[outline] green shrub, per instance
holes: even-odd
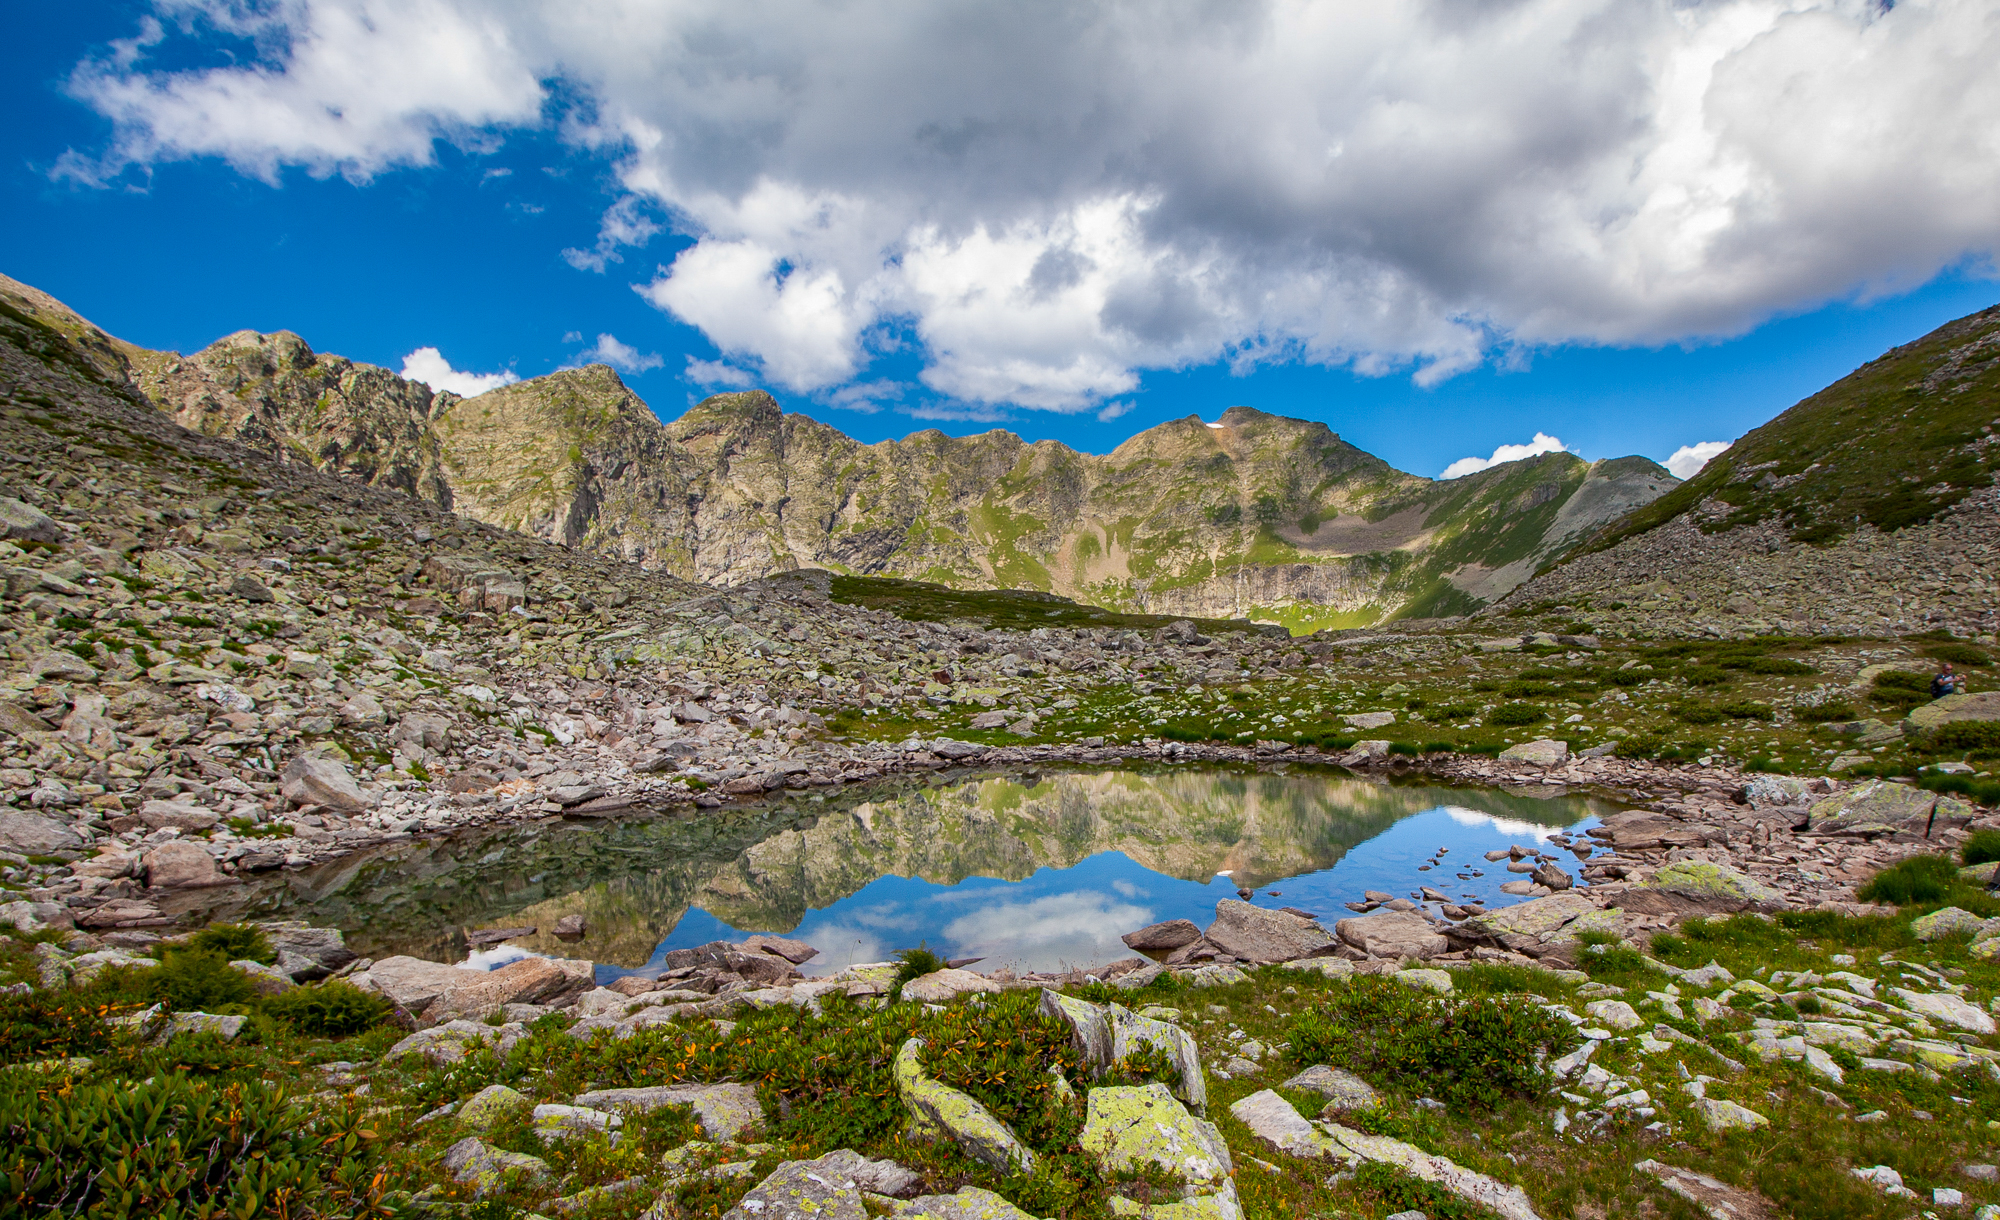
[[[1817,672],[1812,667],[1796,660],[1758,655],[1733,655],[1718,658],[1718,667],[1760,674],[1783,675],[1801,675]]]
[[[1933,752],[1957,752],[2000,747],[2000,722],[1960,721],[1940,725],[1924,734],[1923,742],[1926,749]]]
[[[1530,698],[1551,696],[1557,693],[1559,688],[1552,683],[1545,681],[1517,679],[1503,684],[1500,689],[1502,694],[1509,698]]]
[[[188,941],[187,948],[221,955],[225,961],[249,960],[268,965],[276,963],[277,953],[261,930],[251,925],[239,924],[213,924],[198,932]]]
[[[1924,650],[1925,655],[1938,660],[1973,667],[1985,667],[1992,663],[1990,655],[1982,649],[1964,643],[1940,643],[1929,647]]]
[[[1725,713],[1720,709],[1709,705],[1696,703],[1679,705],[1674,709],[1676,718],[1685,723],[1697,725],[1709,725],[1721,722],[1725,717]]]
[[[1927,694],[1931,680],[1929,676],[1906,671],[1886,670],[1876,675],[1873,680],[1873,687],[1879,690],[1905,689]]]
[[[177,1011],[220,1012],[230,1007],[247,1005],[256,998],[256,990],[248,975],[228,965],[229,960],[218,953],[190,948],[177,948],[166,953],[159,966],[146,970],[136,982],[147,996]]]
[[[375,1214],[390,1183],[376,1174],[358,1112],[321,1112],[313,1122],[280,1091],[257,1083],[214,1085],[163,1072],[141,1082],[122,1081],[76,1086],[59,1105],[50,1105],[33,1079],[14,1072],[0,1081],[0,1179],[8,1190],[7,1215],[85,1216],[134,1220],[144,1217],[229,1217]]]
[[[1432,710],[1426,718],[1434,723],[1469,719],[1478,713],[1478,706],[1470,704],[1453,704]]]
[[[1818,705],[1796,705],[1793,709],[1794,717],[1803,723],[1824,723],[1857,719],[1859,714],[1850,704],[1840,703]]]
[[[26,995],[0,997],[0,1063],[19,1063],[54,1057],[94,1053],[111,1045],[113,1028],[105,1024],[103,1009],[76,997],[37,991]]]
[[[1774,719],[1773,709],[1767,705],[1745,700],[1740,700],[1731,703],[1720,705],[1717,710],[1726,717],[1742,720],[1756,720],[1768,722]]]
[[[897,951],[894,956],[900,964],[893,986],[895,993],[899,996],[903,984],[919,977],[947,968],[948,962],[927,948],[924,942],[917,947]]]
[[[1961,849],[1961,862],[1967,866],[2000,861],[2000,830],[1990,829],[1974,830]]]
[[[1655,675],[1651,672],[1635,670],[1613,670],[1602,674],[1602,681],[1622,687],[1636,687],[1652,679]]]
[[[1548,713],[1542,707],[1532,704],[1518,702],[1501,705],[1485,718],[1488,724],[1500,726],[1524,726],[1536,723],[1546,719]]]
[[[1731,675],[1720,667],[1704,665],[1687,667],[1682,673],[1683,680],[1692,686],[1719,686],[1727,684],[1731,679]]]
[[[1878,873],[1859,889],[1856,897],[1865,902],[1885,902],[1900,906],[1944,902],[1959,885],[1956,867],[1947,856],[1925,855],[1907,858]]]
[[[1398,1082],[1452,1105],[1496,1106],[1507,1096],[1532,1096],[1544,1086],[1539,1058],[1567,1053],[1580,1039],[1568,1023],[1551,1016],[1531,998],[1515,996],[1440,996],[1382,977],[1358,977],[1347,987],[1325,997],[1294,1019],[1290,1033],[1291,1055],[1299,1064],[1340,1063],[1380,1083]]]
[[[264,1013],[289,1025],[300,1034],[340,1038],[362,1033],[386,1021],[392,1013],[391,1005],[382,997],[365,991],[345,980],[331,980],[315,986],[297,987],[266,999],[261,1006]]]

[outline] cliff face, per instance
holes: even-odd
[[[712,396],[665,425],[607,366],[567,370],[462,399],[374,366],[316,353],[296,334],[238,331],[191,355],[145,350],[111,338],[33,288],[0,281],[0,305],[40,317],[70,336],[95,377],[138,390],[185,427],[406,493],[492,524],[706,582],[737,583],[800,567],[932,581],[952,587],[1036,589],[1119,610],[1276,620],[1299,630],[1360,625],[1392,617],[1466,613],[1508,593],[1548,558],[1675,485],[1666,471],[1640,457],[1593,464],[1555,453],[1444,484],[1404,473],[1343,441],[1324,425],[1234,406],[1214,425],[1190,416],[1142,432],[1103,456],[998,430],[958,439],[930,429],[899,440],[865,445],[756,391]]]

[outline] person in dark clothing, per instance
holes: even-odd
[[[1955,673],[1951,664],[1947,662],[1943,664],[1939,673],[1935,675],[1930,685],[1930,694],[1933,700],[1952,694],[1960,693],[1960,679]]]

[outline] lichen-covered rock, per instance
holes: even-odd
[[[1443,934],[1453,945],[1497,947],[1540,957],[1545,946],[1558,941],[1568,926],[1579,919],[1599,915],[1599,909],[1595,901],[1580,893],[1569,891],[1531,900],[1479,914],[1444,929]]]
[[[1910,927],[1913,934],[1921,941],[1931,941],[1958,934],[1977,934],[1984,926],[1987,920],[1956,907],[1946,907],[1911,920]]]
[[[1996,1024],[1993,1018],[1980,1008],[1953,994],[1941,992],[1934,993],[1918,992],[1903,988],[1891,988],[1890,993],[1907,1009],[1955,1028],[1980,1035],[1990,1035],[1996,1033]]]
[[[1568,760],[1569,750],[1565,741],[1542,739],[1508,747],[1499,753],[1498,760],[1504,762],[1521,762],[1544,767],[1555,767]]]
[[[1103,1007],[1044,989],[1040,1003],[1041,1014],[1065,1021],[1072,1029],[1072,1039],[1085,1063],[1098,1075],[1140,1048],[1150,1048],[1165,1054],[1179,1072],[1179,1080],[1173,1087],[1174,1094],[1198,1113],[1205,1113],[1207,1097],[1198,1046],[1192,1036],[1175,1024],[1132,1012],[1116,1004]]]
[[[996,1193],[980,1187],[967,1186],[950,1195],[928,1195],[896,1203],[891,1214],[903,1220],[1038,1220],[1034,1216],[1022,1210]]]
[[[1634,1008],[1627,1002],[1620,1000],[1600,1000],[1586,1004],[1585,1013],[1593,1021],[1612,1030],[1621,1031],[1635,1029],[1644,1023]]]
[[[1300,1115],[1294,1107],[1275,1091],[1267,1089],[1239,1100],[1230,1106],[1230,1114],[1246,1126],[1257,1139],[1274,1150],[1305,1159],[1343,1159],[1333,1139],[1323,1130]]]
[[[724,1214],[723,1220],[868,1220],[863,1198],[868,1189],[857,1177],[856,1171],[868,1163],[859,1153],[842,1148],[814,1160],[785,1162],[743,1196],[736,1206]]]
[[[1694,1102],[1694,1107],[1711,1131],[1749,1130],[1768,1125],[1770,1121],[1763,1115],[1733,1102],[1720,1099],[1699,1098]]]
[[[1649,880],[1619,893],[1613,900],[1620,908],[1638,914],[1683,916],[1769,909],[1782,905],[1785,896],[1779,891],[1734,868],[1710,861],[1684,860],[1662,866]]]
[[[1816,833],[1865,835],[1882,835],[1904,830],[1922,831],[1939,823],[1962,824],[1972,817],[1975,811],[1959,799],[1913,787],[1873,778],[1849,790],[1813,804],[1809,817],[1809,828]]]
[[[533,1128],[538,1137],[545,1139],[563,1139],[584,1137],[622,1127],[623,1119],[615,1114],[586,1107],[556,1104],[539,1104],[534,1107],[532,1114]]]
[[[509,1022],[499,1026],[460,1020],[418,1031],[400,1040],[385,1053],[384,1060],[392,1060],[406,1054],[417,1053],[436,1063],[448,1064],[462,1061],[474,1045],[486,1044],[503,1053],[524,1036],[525,1028],[520,1022]]]
[[[1161,1203],[1140,1203],[1115,1195],[1108,1200],[1111,1216],[1136,1220],[1242,1220],[1242,1212],[1233,1181],[1228,1181],[1211,1193],[1198,1194],[1185,1199]]]
[[[952,1139],[969,1156],[1001,1172],[1032,1172],[1036,1157],[1007,1125],[975,1099],[928,1076],[920,1062],[923,1040],[911,1038],[902,1045],[894,1061],[894,1074],[900,1099],[910,1114],[913,1136]]]
[[[1000,992],[1005,989],[999,982],[968,970],[948,968],[920,976],[905,983],[901,992],[902,1000],[926,1003],[946,1003],[963,995]]]
[[[1217,903],[1215,919],[1203,934],[1210,943],[1241,960],[1262,963],[1272,963],[1327,954],[1336,948],[1338,941],[1315,921],[1282,911],[1269,910],[1235,899],[1223,899]]]
[[[1969,694],[1949,695],[1911,710],[1906,717],[1905,724],[1910,731],[1922,731],[1957,722],[1983,722],[2000,721],[2000,690]]]
[[[529,1101],[524,1095],[504,1085],[494,1084],[481,1090],[463,1103],[455,1116],[457,1127],[470,1132],[485,1133],[498,1123],[529,1106]]]
[[[1448,971],[1424,969],[1406,969],[1392,973],[1390,977],[1403,984],[1431,991],[1440,994],[1449,994],[1455,989],[1452,978]]]
[[[1203,1185],[1220,1181],[1232,1170],[1229,1150],[1214,1126],[1190,1114],[1163,1084],[1155,1083],[1140,1087],[1110,1086],[1091,1089],[1086,1100],[1086,1122],[1078,1146],[1094,1157],[1109,1175],[1141,1170],[1150,1165],[1166,1170],[1188,1184]]]
[[[641,1113],[671,1105],[690,1106],[708,1140],[731,1142],[746,1132],[763,1125],[765,1117],[754,1089],[741,1083],[728,1082],[717,1084],[687,1084],[599,1090],[578,1094],[573,1101],[577,1106],[619,1113]]]
[[[483,1197],[501,1190],[508,1174],[520,1174],[537,1181],[549,1177],[549,1166],[541,1158],[494,1148],[474,1135],[456,1143],[446,1150],[442,1165],[453,1180],[472,1187],[475,1197]]]

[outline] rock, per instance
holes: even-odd
[[[180,1034],[212,1034],[224,1041],[233,1041],[248,1021],[248,1017],[240,1015],[219,1015],[200,1012],[179,1012],[168,1015],[165,1038],[169,1039]]]
[[[1372,957],[1389,958],[1427,958],[1449,950],[1449,944],[1441,931],[1423,916],[1408,912],[1378,911],[1370,915],[1338,921],[1335,931],[1342,942]]]
[[[762,1126],[765,1118],[754,1089],[741,1083],[700,1084],[683,1083],[673,1085],[600,1090],[580,1094],[573,1101],[578,1106],[618,1113],[643,1113],[669,1105],[690,1106],[707,1139],[725,1142],[736,1142],[742,1134]]]
[[[484,1088],[463,1103],[455,1116],[457,1126],[466,1131],[483,1134],[491,1130],[494,1125],[527,1108],[530,1103],[524,1095],[504,1085],[494,1084]]]
[[[274,995],[293,989],[296,985],[291,977],[272,966],[249,960],[238,960],[229,963],[231,967],[248,976],[259,995]]]
[[[927,1076],[920,1061],[923,1039],[911,1038],[898,1051],[893,1068],[899,1096],[911,1116],[911,1133],[918,1137],[945,1137],[954,1140],[965,1154],[1000,1172],[1032,1172],[1036,1158],[1008,1126],[975,1099]]]
[[[1403,984],[1432,991],[1439,994],[1449,994],[1453,989],[1453,982],[1449,972],[1441,970],[1417,969],[1404,969],[1393,973],[1388,976]]]
[[[1662,866],[1647,882],[1627,888],[1612,899],[1620,909],[1637,914],[1676,916],[1703,915],[1774,909],[1783,905],[1784,894],[1741,871],[1722,864],[1700,860],[1684,860]]]
[[[174,922],[171,918],[164,915],[159,907],[149,902],[131,899],[113,899],[75,919],[77,926],[89,929],[122,929],[165,926]]]
[[[1804,799],[1810,791],[1804,782],[1793,777],[1764,774],[1751,776],[1740,792],[1745,803],[1755,806],[1768,806],[1789,805]]]
[[[257,925],[278,954],[280,969],[296,981],[314,981],[355,961],[357,956],[345,945],[343,933],[338,929],[317,927],[298,921],[268,921]]]
[[[409,1012],[419,1013],[443,992],[466,983],[470,972],[452,966],[407,956],[396,956],[375,961],[369,970],[355,977],[354,981],[366,990],[374,991]]]
[[[60,851],[78,850],[84,846],[85,839],[68,825],[42,815],[10,811],[0,811],[0,848],[23,855],[45,855]]]
[[[578,1106],[554,1104],[539,1104],[534,1107],[532,1113],[533,1128],[537,1136],[545,1140],[585,1137],[619,1128],[624,1121],[619,1116],[604,1111]]]
[[[910,980],[903,985],[901,996],[903,1000],[926,1003],[945,1003],[967,994],[996,993],[1005,990],[1001,984],[976,973],[961,969],[947,968]]]
[[[1905,830],[1923,832],[1939,822],[1961,824],[1972,818],[1974,810],[1956,798],[1873,778],[1847,791],[1813,804],[1807,823],[1812,832],[1830,834],[1883,835]]]
[[[1961,722],[1985,722],[2000,721],[2000,690],[1969,694],[1949,695],[1914,709],[1908,713],[1904,723],[1906,731],[1915,732],[1933,729],[1945,724]]]
[[[475,1044],[484,1043],[503,1053],[524,1035],[524,1027],[520,1023],[511,1022],[497,1026],[463,1020],[453,1021],[414,1033],[400,1040],[385,1053],[384,1060],[390,1061],[407,1054],[420,1054],[435,1063],[448,1064],[462,1061]]]
[[[235,884],[235,879],[221,874],[213,856],[195,842],[169,841],[146,852],[143,865],[149,887],[160,889],[199,888]]]
[[[1094,1075],[1101,1075],[1121,1060],[1142,1047],[1160,1051],[1175,1065],[1179,1078],[1172,1091],[1198,1114],[1205,1112],[1207,1096],[1198,1047],[1191,1034],[1171,1023],[1132,1012],[1116,1004],[1103,1007],[1044,989],[1039,1006],[1040,1014],[1063,1020],[1072,1029],[1072,1038],[1081,1058]]]
[[[28,664],[28,672],[36,678],[52,682],[72,681],[92,682],[99,676],[97,670],[73,654],[66,652],[49,652],[38,655]]]
[[[1259,1139],[1279,1151],[1311,1159],[1381,1163],[1438,1186],[1507,1220],[1541,1220],[1524,1191],[1403,1142],[1357,1131],[1333,1122],[1309,1123],[1278,1094],[1267,1089],[1233,1104],[1230,1111]]]
[[[15,498],[0,496],[0,537],[10,541],[30,541],[54,544],[62,541],[62,528],[56,521],[34,506]]]
[[[1891,988],[1890,993],[1908,1009],[1954,1028],[1981,1035],[1993,1035],[1996,1031],[1996,1024],[1993,1018],[1980,1008],[1950,993],[1924,993],[1902,988]]]
[[[159,800],[149,800],[142,803],[137,813],[138,818],[152,829],[171,827],[184,830],[204,830],[214,828],[220,821],[219,816],[211,810],[187,802]]]
[[[1921,941],[1933,941],[1953,935],[1978,933],[1987,921],[1957,907],[1947,907],[1911,920],[1910,927],[1914,935]]]
[[[422,1011],[421,1020],[430,1024],[462,1017],[478,1018],[498,1013],[509,1003],[549,1003],[589,987],[595,968],[588,962],[532,957],[510,963],[491,972],[459,971],[466,981],[442,990]]]
[[[1202,934],[1197,925],[1186,919],[1175,919],[1154,924],[1124,935],[1121,939],[1128,948],[1143,952],[1170,952],[1198,940]]]
[[[1502,762],[1520,762],[1543,767],[1555,767],[1568,760],[1570,751],[1566,742],[1546,739],[1541,739],[1508,747],[1499,753],[1498,760]]]
[[[1644,1023],[1637,1012],[1629,1003],[1619,1000],[1600,1000],[1585,1004],[1585,1013],[1597,1023],[1613,1030],[1622,1031],[1638,1028]]]
[[[1727,1184],[1707,1175],[1686,1168],[1671,1166],[1650,1159],[1635,1163],[1634,1169],[1657,1179],[1665,1189],[1687,1201],[1715,1220],[1782,1220],[1781,1215],[1770,1202],[1754,1192]]]
[[[1711,1131],[1749,1130],[1768,1125],[1769,1121],[1765,1116],[1733,1102],[1719,1099],[1700,1098],[1695,1100],[1693,1107],[1701,1116]]]
[[[557,938],[568,942],[572,942],[584,939],[587,934],[587,924],[584,916],[580,914],[569,914],[561,917],[552,928],[552,932]]]
[[[820,954],[818,949],[804,942],[773,936],[758,934],[751,937],[742,943],[741,948],[746,952],[759,952],[779,957],[794,965],[802,965]]]
[[[1343,715],[1342,719],[1348,727],[1363,731],[1377,729],[1393,724],[1397,721],[1397,713],[1384,711],[1380,712],[1359,713]]]
[[[1303,919],[1282,911],[1267,910],[1242,901],[1223,899],[1217,903],[1215,920],[1203,934],[1207,941],[1238,959],[1262,963],[1272,963],[1332,953],[1338,942],[1315,921]]]
[[[0,904],[0,923],[14,928],[18,931],[29,934],[50,929],[67,929],[75,926],[73,917],[67,907],[60,903],[44,902],[13,901]]]
[[[1031,1215],[992,1191],[973,1186],[965,1186],[952,1195],[926,1195],[897,1206],[893,1214],[897,1220],[1037,1220]]]
[[[1384,739],[1368,739],[1358,741],[1348,750],[1337,757],[1336,761],[1343,766],[1353,767],[1378,763],[1390,755],[1393,743]]]
[[[1352,977],[1354,970],[1354,963],[1338,957],[1317,957],[1286,962],[1279,964],[1285,969],[1317,973],[1329,978],[1344,979]]]
[[[723,1220],[868,1220],[863,1200],[865,1189],[855,1171],[869,1162],[857,1153],[843,1148],[811,1161],[786,1161],[750,1191],[729,1211],[724,1213]]]
[[[1190,1114],[1161,1083],[1139,1087],[1109,1086],[1091,1089],[1086,1100],[1086,1121],[1077,1146],[1096,1160],[1108,1178],[1158,1168],[1174,1175],[1193,1193],[1210,1193],[1222,1186],[1232,1169],[1230,1151],[1215,1126]]]
[[[1190,985],[1200,988],[1227,986],[1248,982],[1251,977],[1245,972],[1232,965],[1217,965],[1211,964],[1176,972],[1179,977]]]
[[[1328,1109],[1341,1110],[1368,1109],[1382,1104],[1381,1095],[1363,1079],[1344,1069],[1337,1069],[1322,1065],[1314,1065],[1283,1082],[1279,1087],[1284,1089],[1314,1092],[1327,1099]]]
[[[442,1166],[455,1181],[471,1186],[475,1197],[483,1197],[501,1190],[507,1177],[518,1174],[537,1181],[548,1179],[550,1172],[547,1163],[540,1158],[496,1149],[473,1135],[446,1149]]]
[[[1559,867],[1552,861],[1543,861],[1531,874],[1532,880],[1537,884],[1555,891],[1570,890],[1574,885],[1574,878]]]
[[[372,807],[373,801],[362,791],[346,768],[338,762],[322,756],[299,755],[293,758],[280,773],[281,792],[288,799],[300,805],[319,805],[345,812],[360,812]]]
[[[275,599],[270,589],[262,582],[255,577],[246,573],[237,575],[231,582],[228,591],[230,595],[250,603],[272,603]]]

